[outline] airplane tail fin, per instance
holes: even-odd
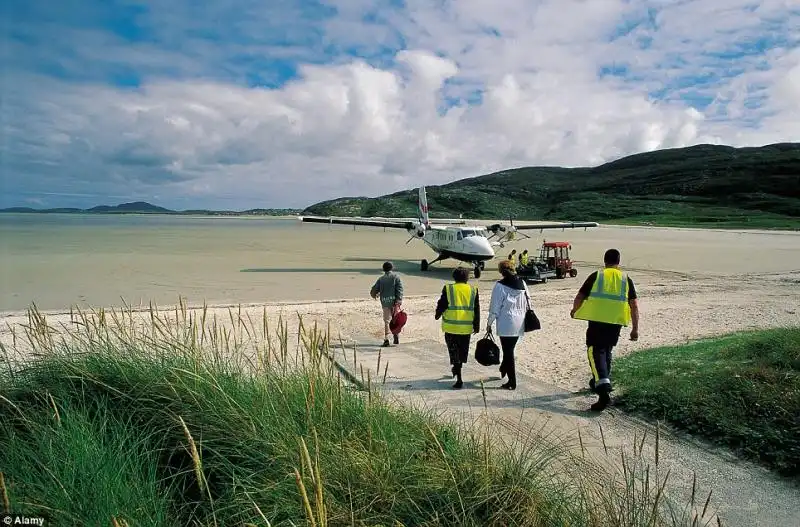
[[[428,206],[426,194],[424,186],[420,186],[419,191],[419,198],[418,205],[419,219],[421,223],[425,225],[429,225]]]

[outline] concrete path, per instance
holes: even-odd
[[[375,338],[365,337],[335,350],[334,357],[338,365],[358,379],[368,380],[387,396],[402,403],[431,408],[475,421],[485,410],[480,381],[484,383],[489,420],[512,435],[521,431],[534,430],[567,440],[577,449],[579,444],[599,462],[619,464],[621,447],[630,460],[634,444],[644,443],[642,454],[645,463],[656,466],[655,439],[657,427],[626,415],[612,407],[601,414],[589,412],[588,407],[596,398],[588,392],[571,393],[518,373],[518,388],[514,391],[499,390],[501,382],[497,367],[482,367],[471,356],[463,371],[464,387],[460,390],[453,390],[446,348],[443,342],[420,340],[383,349]],[[690,502],[694,475],[697,482],[696,502],[702,507],[709,492],[713,490],[711,502],[724,526],[759,527],[800,526],[800,486],[779,478],[764,468],[739,460],[724,450],[659,427],[658,472],[661,482],[668,469],[670,474],[667,492],[672,501],[682,505]]]

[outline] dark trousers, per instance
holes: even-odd
[[[518,336],[509,337],[499,336],[503,354],[500,368],[508,377],[508,383],[512,386],[516,386],[515,364],[514,355],[514,350],[519,338]]]
[[[471,334],[457,334],[445,333],[445,340],[448,350],[450,364],[453,365],[454,369],[460,371],[461,365],[467,361],[469,353]]]
[[[610,379],[612,359],[612,354],[613,346],[602,345],[600,346],[588,346],[587,355],[593,378],[590,384],[595,392],[600,393],[609,393],[612,388]]]

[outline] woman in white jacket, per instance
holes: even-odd
[[[511,390],[516,389],[516,380],[514,354],[514,350],[519,338],[524,335],[524,320],[528,305],[528,290],[524,281],[516,275],[515,265],[513,261],[501,261],[497,267],[503,278],[496,283],[492,291],[490,304],[488,312],[487,329],[491,330],[492,323],[496,321],[496,333],[500,338],[503,355],[500,367],[501,378],[507,375],[509,380],[500,387]]]

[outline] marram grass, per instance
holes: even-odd
[[[0,374],[0,506],[5,512],[46,513],[60,524],[139,526],[474,526],[653,526],[708,524],[708,500],[676,508],[664,497],[665,478],[643,465],[639,456],[623,460],[621,474],[612,473],[564,449],[532,436],[506,448],[489,428],[464,427],[406,407],[387,404],[372,380],[369,393],[357,382],[348,384],[329,359],[330,332],[306,327],[300,319],[296,346],[289,342],[288,323],[282,320],[272,329],[265,316],[257,323],[229,310],[229,321],[208,317],[206,309],[191,312],[183,303],[171,314],[152,308],[143,314],[127,309],[74,314],[68,327],[52,328],[34,306],[29,312],[29,324],[2,351],[4,365]]]

